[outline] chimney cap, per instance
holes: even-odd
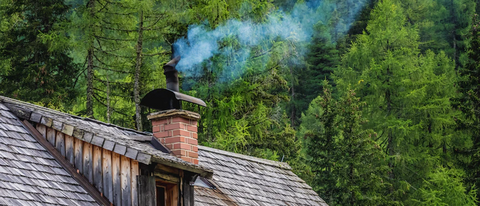
[[[164,72],[166,79],[166,89],[156,89],[146,94],[141,100],[140,105],[155,109],[161,110],[178,109],[182,109],[182,101],[193,103],[201,106],[206,107],[206,103],[202,100],[179,92],[179,85],[178,72],[175,67],[182,57],[178,56],[164,65]]]
[[[181,59],[181,58],[182,57],[178,56],[174,58],[164,65],[164,67],[175,67]]]
[[[201,106],[206,107],[206,103],[203,100],[184,94],[167,89],[155,89],[146,94],[141,100],[140,105],[155,109],[162,110],[177,109],[181,109],[181,105],[180,101],[184,101],[196,104]]]

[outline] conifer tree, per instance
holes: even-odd
[[[477,14],[475,14],[470,33],[470,44],[468,52],[468,61],[466,67],[460,70],[459,75],[458,89],[460,96],[455,99],[455,108],[459,109],[462,112],[463,116],[459,116],[457,121],[458,129],[466,133],[471,139],[472,144],[465,147],[461,147],[456,150],[461,157],[460,162],[467,172],[467,177],[465,182],[476,186],[477,192],[480,184],[480,103],[480,25]]]
[[[314,176],[312,183],[313,187],[326,201],[330,205],[385,205],[392,202],[386,192],[388,187],[386,172],[388,168],[385,160],[385,156],[380,147],[374,140],[377,134],[371,130],[364,130],[361,125],[367,121],[362,115],[361,108],[365,105],[355,95],[353,89],[346,92],[338,101],[332,98],[331,87],[327,84],[324,88],[324,94],[313,100],[309,108],[303,116],[298,137],[304,140],[304,148],[307,158],[307,162]]]
[[[364,128],[373,129],[379,133],[378,140],[389,158],[389,177],[393,184],[390,192],[396,194],[395,200],[399,200],[405,203],[409,202],[409,195],[414,193],[416,189],[423,185],[422,179],[434,168],[443,163],[452,150],[451,142],[456,137],[453,132],[454,123],[452,118],[455,114],[450,108],[450,99],[455,96],[454,83],[456,78],[453,63],[442,53],[436,55],[432,52],[428,52],[424,55],[420,54],[417,30],[408,24],[399,1],[385,0],[378,3],[373,11],[365,33],[359,36],[356,42],[342,60],[341,66],[335,72],[338,91],[345,92],[349,86],[356,86],[360,98],[368,104],[364,111],[370,121]]]
[[[455,205],[474,206],[478,202],[476,198],[476,189],[471,188],[470,190],[467,190],[463,182],[465,176],[464,171],[460,169],[439,167],[427,175],[421,188],[418,189],[418,196],[411,201],[412,205]]]
[[[331,38],[327,31],[327,26],[323,25],[319,25],[316,29],[316,36],[311,45],[306,60],[306,67],[296,69],[294,76],[297,81],[291,82],[295,88],[295,99],[290,99],[292,105],[291,110],[293,121],[292,125],[299,126],[297,121],[300,117],[302,112],[308,108],[309,103],[321,93],[322,89],[322,82],[325,80],[332,81],[331,75],[340,62],[340,55],[335,43],[333,43]]]
[[[28,101],[38,102],[56,107],[65,105],[76,96],[75,85],[78,68],[69,55],[71,52],[71,47],[67,43],[69,38],[65,34],[66,18],[69,8],[62,0],[43,0],[39,1],[25,0],[16,0],[14,1],[4,1],[0,2],[0,10],[2,18],[9,21],[9,24],[4,24],[0,31],[2,39],[0,43],[0,61],[4,62],[4,69],[0,74],[0,94]]]

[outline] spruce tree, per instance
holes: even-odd
[[[293,125],[298,126],[298,121],[301,116],[301,113],[308,109],[308,106],[313,99],[320,95],[323,90],[322,83],[325,79],[332,83],[332,79],[331,75],[340,62],[340,54],[328,33],[325,25],[319,25],[316,29],[316,36],[310,45],[306,60],[306,67],[297,69],[295,72],[294,76],[298,79],[293,87],[295,87],[295,99],[290,99],[292,106],[290,109],[295,111],[292,116],[294,124]]]
[[[6,64],[3,65],[5,69],[0,75],[0,94],[27,101],[38,102],[56,107],[62,106],[66,103],[71,101],[76,95],[75,84],[78,70],[78,66],[73,63],[73,59],[69,55],[71,52],[71,47],[67,44],[69,38],[65,32],[66,17],[69,8],[62,0],[16,0],[14,1],[2,1],[0,7],[1,16],[6,19],[10,20],[9,24],[4,24],[0,32],[2,35],[2,42],[0,42],[0,60]]]
[[[471,146],[461,147],[456,150],[460,157],[460,162],[467,172],[467,177],[465,182],[476,187],[478,193],[480,184],[480,103],[480,25],[477,14],[475,14],[470,33],[470,44],[468,52],[468,61],[466,67],[460,70],[459,75],[458,89],[460,96],[455,99],[455,108],[460,110],[464,116],[458,116],[457,124],[459,130],[464,132],[471,137]]]
[[[331,88],[328,84],[324,88],[324,94],[313,100],[309,108],[303,116],[298,137],[304,140],[304,149],[309,167],[314,175],[312,183],[313,187],[326,201],[330,205],[379,205],[394,204],[386,192],[389,186],[386,173],[388,169],[384,155],[378,143],[373,140],[377,135],[373,130],[363,129],[361,125],[368,121],[362,116],[361,108],[366,105],[356,97],[354,90],[349,90],[338,100],[332,99]]]

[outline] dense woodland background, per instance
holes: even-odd
[[[199,133],[200,144],[231,151],[289,163],[297,174],[309,183],[329,205],[479,205],[480,165],[480,27],[476,13],[480,13],[480,3],[475,0],[314,0],[308,1],[278,0],[0,0],[0,94],[74,114],[144,131],[150,131],[150,124],[146,117],[152,110],[138,106],[141,97],[155,88],[166,88],[162,66],[176,55],[181,55],[184,62],[203,57],[181,69],[182,92],[206,100],[208,108],[186,107],[201,114]],[[181,45],[191,46],[204,41],[213,42],[214,49],[204,56],[206,46],[194,47],[189,57]],[[239,24],[252,30],[238,30]]]

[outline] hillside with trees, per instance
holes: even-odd
[[[30,102],[65,112],[141,131],[151,132],[151,125],[146,116],[154,110],[140,106],[141,97],[154,89],[166,87],[162,66],[175,56],[183,57],[178,66],[182,92],[201,99],[208,103],[205,109],[186,104],[186,109],[198,112],[202,117],[199,123],[199,143],[210,147],[289,163],[297,174],[303,179],[330,205],[480,205],[480,16],[480,1],[472,0],[176,0],[0,0],[0,95]]]

